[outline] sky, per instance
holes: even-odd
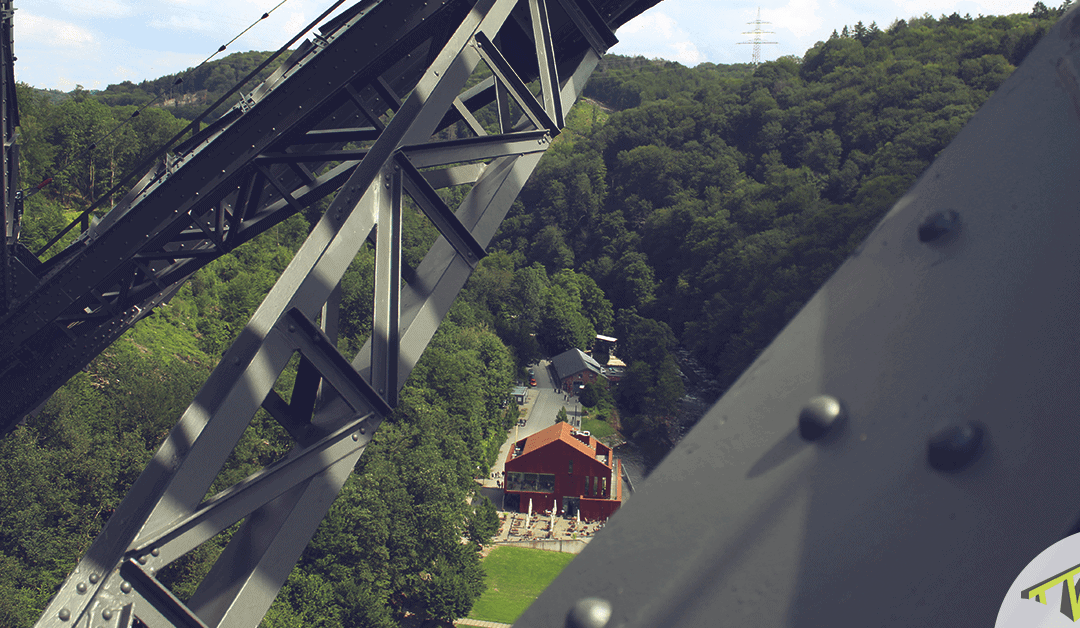
[[[219,55],[252,50],[276,50],[332,4],[332,0],[94,0],[15,0],[15,30],[16,79],[37,87],[71,91],[77,84],[92,90],[129,80],[137,83],[196,66],[251,25],[257,24]],[[833,31],[860,21],[886,28],[895,20],[929,13],[937,17],[955,12],[974,16],[1031,12],[1034,0],[768,0],[749,1],[693,0],[665,0],[623,26],[616,34],[621,41],[609,52],[677,61],[691,67],[700,63],[750,63],[754,45],[738,43],[759,40],[778,43],[760,45],[762,61],[786,55],[801,56],[818,41],[826,40]],[[751,31],[760,30],[768,33],[755,36]]]

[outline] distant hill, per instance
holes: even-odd
[[[93,97],[110,106],[134,105],[139,106],[155,100],[163,107],[168,109],[176,118],[191,120],[269,57],[272,51],[235,53],[194,68],[136,84],[129,81],[108,86],[105,90],[94,93]],[[287,55],[283,55],[261,71],[245,89],[249,91],[263,81],[283,62]],[[221,108],[222,113],[239,99],[238,94]]]
[[[85,93],[90,97],[112,107],[129,105],[140,106],[153,101],[155,106],[167,109],[177,118],[191,120],[252,71],[273,53],[268,51],[235,53],[198,67],[189,68],[184,71],[137,83],[129,81],[109,85],[103,90],[84,90],[80,87],[69,92],[25,86],[50,104],[58,104],[73,97],[77,93]],[[268,77],[288,57],[287,53],[259,73],[243,91],[249,91]],[[239,96],[235,96],[217,110],[218,116],[238,101]]]
[[[71,98],[74,92],[64,92],[60,90],[39,88],[30,86],[24,83],[20,83],[20,87],[35,95],[34,97],[50,104],[55,105]]]

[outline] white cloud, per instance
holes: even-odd
[[[705,61],[705,57],[691,41],[675,42],[671,47],[675,50],[674,60],[691,67]]]
[[[677,29],[677,24],[675,20],[666,14],[654,11],[649,11],[634,18],[619,29],[619,35],[644,35],[654,38],[665,40],[672,39]]]
[[[89,49],[95,48],[98,41],[92,31],[69,22],[23,12],[17,22],[15,32],[20,43],[43,45],[54,47]]]
[[[651,58],[657,57],[677,61],[685,65],[693,66],[706,60],[706,56],[700,51],[692,36],[682,29],[677,21],[667,14],[657,11],[649,11],[634,18],[618,30],[618,35],[621,40],[630,44],[634,51],[629,54],[638,54]],[[612,52],[620,52],[618,48]]]
[[[819,3],[815,0],[791,0],[782,8],[763,12],[763,19],[772,23],[775,28],[766,28],[762,30],[776,30],[783,29],[791,32],[800,37],[804,37],[814,32],[823,26],[824,19],[819,15]]]
[[[304,13],[295,12],[290,14],[286,23],[285,22],[284,30],[290,37],[306,26],[310,20],[306,18]]]
[[[65,12],[83,16],[121,18],[133,15],[137,12],[134,5],[124,0],[94,0],[89,2],[85,0],[59,0],[58,3]]]
[[[167,16],[153,18],[147,24],[151,27],[187,33],[196,32],[210,34],[220,33],[223,29],[221,23],[210,18],[199,16],[189,11],[182,14],[171,14]]]

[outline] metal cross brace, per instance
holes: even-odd
[[[306,42],[263,84],[246,96],[247,106],[234,108],[147,173],[100,222],[82,233],[75,243],[41,264],[27,251],[10,259],[12,298],[7,312],[0,310],[0,377],[12,392],[0,410],[0,434],[9,430],[134,323],[171,297],[196,270],[296,213],[338,191],[367,152],[354,144],[374,141],[384,132],[382,118],[402,107],[401,96],[410,93],[472,6],[473,0],[394,2],[383,0],[360,3],[323,27],[324,46]],[[555,93],[559,67],[571,70],[598,28],[611,33],[587,0],[560,0],[558,13],[550,13],[545,4],[523,0],[514,7],[513,20],[503,29],[514,42],[534,40],[535,58],[520,58],[529,47],[516,46],[507,54],[480,36],[475,44],[503,77],[461,93],[437,124],[442,129],[461,120],[478,138],[486,134],[472,114],[491,101],[500,103],[501,134],[533,128],[527,121],[513,129],[506,106],[510,94],[549,134],[558,132],[562,114]],[[620,15],[641,3],[607,1],[609,15]],[[522,85],[534,77],[540,78],[543,106]],[[323,166],[342,162],[328,173]]]
[[[497,47],[488,49],[516,5],[516,0],[481,0],[463,18],[409,95],[399,105],[383,84],[386,123],[373,144],[329,177],[346,177],[325,214],[79,564],[47,608],[38,626],[127,626],[136,618],[147,625],[256,626],[381,423],[396,403],[397,394],[551,139],[547,127],[438,144],[430,139],[445,118],[469,100],[461,91],[481,59],[503,57]],[[377,249],[373,336],[350,363],[336,351],[336,293],[343,274],[363,244],[373,238]],[[257,410],[265,407],[297,441],[287,457],[207,500],[206,494]],[[155,572],[239,521],[241,526],[191,598],[181,602],[154,578]],[[441,234],[417,269],[414,281],[401,288],[401,219],[406,192],[431,219]],[[573,104],[600,57],[586,47],[568,67],[557,101],[563,111]],[[300,353],[303,366],[289,403],[272,388],[292,356]],[[451,211],[435,192],[432,184],[473,184],[457,212]],[[531,109],[557,120],[557,107],[539,105],[532,93],[510,90]],[[279,186],[280,204],[296,192]],[[272,179],[275,174],[264,169],[251,176]],[[551,40],[537,43],[537,50],[551,50]],[[192,227],[206,236],[211,224]],[[420,169],[442,165],[453,167],[429,172]],[[312,322],[322,313],[322,328]]]

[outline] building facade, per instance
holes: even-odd
[[[512,447],[505,463],[505,488],[508,508],[515,508],[520,512],[528,512],[531,507],[533,513],[554,511],[563,516],[577,516],[592,521],[605,520],[619,508],[622,496],[621,464],[613,459],[611,449],[594,438],[575,431],[566,423],[558,423],[518,441]]]

